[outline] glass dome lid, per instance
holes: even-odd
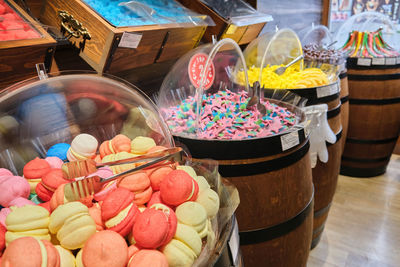
[[[33,78],[14,85],[3,90],[0,95],[0,166],[21,174],[23,166],[29,161],[36,157],[45,157],[48,149],[58,143],[70,143],[74,137],[81,133],[89,134],[95,137],[99,143],[112,138],[118,134],[123,134],[132,139],[138,136],[152,137],[156,144],[169,147],[174,145],[173,139],[165,123],[160,116],[157,108],[147,96],[136,87],[127,82],[110,75],[100,75],[96,73],[82,72],[62,72],[54,74],[49,74],[47,79]]]
[[[240,48],[236,42],[228,38],[220,41],[214,44],[205,44],[189,52],[179,59],[165,78],[157,97],[157,105],[160,109],[162,115],[167,122],[173,134],[195,138],[200,137],[207,127],[203,118],[207,95],[217,98],[228,95],[234,97],[243,97],[243,102],[239,101],[241,105],[245,105],[245,100],[244,96],[248,95],[249,88],[244,58]],[[241,78],[243,81],[239,83],[239,73],[241,73]]]
[[[329,30],[326,26],[322,25],[318,25],[316,26],[312,25],[304,30],[302,33],[299,33],[299,36],[301,36],[301,42],[303,45],[315,44],[321,47],[326,47],[332,44],[333,42],[333,37]]]
[[[400,39],[395,26],[388,16],[385,15],[378,12],[362,12],[351,17],[339,28],[334,37],[334,40],[337,41],[335,48],[341,48],[345,44],[349,37],[349,34],[354,31],[365,32],[374,32],[381,29],[382,34],[385,41],[392,47],[399,51],[400,47]]]

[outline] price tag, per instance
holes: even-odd
[[[328,96],[333,95],[339,92],[339,87],[337,83],[327,86],[319,87],[317,89],[317,98],[320,98]]]
[[[386,58],[385,63],[385,65],[396,65],[397,58],[391,57],[390,58]]]
[[[120,47],[131,48],[137,48],[142,38],[142,34],[124,32],[121,38],[120,42],[118,46]]]
[[[357,63],[357,65],[362,66],[371,66],[371,58],[358,58]]]
[[[204,90],[206,90],[210,88],[214,81],[215,75],[215,70],[214,65],[212,61],[209,62],[208,70],[205,72],[205,76],[203,80],[202,78],[202,74],[208,57],[206,54],[202,53],[197,53],[191,57],[188,67],[188,74],[191,82],[197,89],[200,88],[201,82],[203,82],[202,86]]]
[[[288,134],[281,136],[282,151],[285,151],[299,144],[300,143],[298,131],[295,131]]]
[[[236,219],[235,218],[234,222],[232,234],[228,242],[232,257],[234,265],[235,266],[237,266],[238,260],[239,249],[240,241],[239,235],[238,226]]]
[[[372,65],[385,65],[385,58],[373,58],[372,61]]]

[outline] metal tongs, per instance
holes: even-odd
[[[64,190],[64,196],[69,201],[76,201],[94,194],[100,191],[104,184],[129,174],[149,167],[155,164],[168,160],[168,164],[182,161],[182,148],[178,147],[173,147],[136,157],[104,163],[97,163],[91,159],[82,161],[75,161],[63,164],[62,169],[65,178],[73,181],[65,185]],[[138,162],[146,162],[134,168],[133,168],[106,178],[96,175],[90,175],[97,171],[98,167],[114,166],[124,164],[140,163]]]

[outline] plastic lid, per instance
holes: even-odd
[[[202,101],[203,96],[229,90],[230,92],[237,93],[248,90],[247,70],[243,66],[245,65],[244,57],[238,44],[231,39],[227,38],[213,44],[208,44],[202,45],[192,50],[179,59],[165,78],[162,85],[157,98],[157,105],[161,110],[163,117],[170,122],[169,125],[171,130],[174,135],[178,135],[196,137],[201,130],[199,127],[200,116],[200,112],[203,108]],[[170,116],[170,107],[179,107],[184,109],[185,116],[190,113],[190,121],[180,127],[174,127],[170,125],[175,123]],[[238,82],[239,72],[244,72],[243,81],[241,84]],[[181,119],[178,116],[177,120]]]
[[[179,23],[183,24],[206,25],[215,25],[210,17],[196,13],[186,8],[176,1],[170,0],[160,0],[156,1],[152,0],[132,1],[122,0],[85,0],[83,1],[111,24],[117,27],[132,26],[151,25]]]
[[[271,16],[258,11],[244,1],[240,0],[228,0],[230,1],[222,0],[199,0],[202,2],[213,10],[219,15],[223,18],[238,26],[250,25],[259,23],[268,22],[273,20]]]
[[[333,43],[333,39],[332,35],[327,27],[323,25],[318,25],[316,26],[312,25],[305,30],[304,33],[299,33],[299,36],[301,36],[301,43],[304,45],[312,44],[316,44],[320,46],[327,46]]]
[[[337,42],[335,46],[337,48],[341,48],[345,44],[349,37],[349,35],[352,31],[367,32],[372,32],[376,31],[381,27],[384,40],[392,47],[399,51],[400,45],[400,40],[396,28],[393,23],[388,16],[377,12],[364,12],[352,16],[340,27],[336,33],[334,38]]]
[[[22,168],[27,162],[37,156],[45,157],[47,150],[53,145],[59,143],[70,143],[75,136],[81,133],[92,134],[100,143],[122,133],[132,139],[138,136],[147,136],[153,138],[157,144],[169,147],[174,144],[173,140],[167,126],[160,116],[158,110],[148,97],[136,87],[120,79],[109,75],[105,76],[91,73],[62,73],[53,75],[49,74],[50,78],[40,80],[36,78],[30,79],[7,88],[0,94],[0,167],[7,168],[21,174]]]

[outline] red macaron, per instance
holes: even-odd
[[[148,208],[138,215],[135,223],[134,223],[132,231],[133,237],[139,247],[150,249],[155,249],[164,245],[168,243],[172,238],[175,234],[177,225],[177,219],[175,214],[172,209],[164,205],[156,203],[157,207]]]
[[[162,180],[160,187],[160,193],[162,201],[169,205],[177,206],[187,201],[191,201],[196,199],[199,189],[197,182],[186,172],[182,170],[174,170],[169,172],[167,176]]]
[[[1,256],[3,251],[5,247],[5,234],[7,230],[6,229],[1,223],[0,226],[0,256]]]
[[[51,170],[50,164],[45,160],[37,157],[26,164],[23,169],[23,174],[26,179],[36,179],[41,178]]]
[[[134,194],[126,188],[118,188],[112,192],[106,197],[101,205],[101,216],[104,223],[107,229],[117,232],[121,235],[125,236],[129,234],[131,230],[136,218],[140,212],[136,205],[133,202],[134,198]],[[118,216],[124,216],[113,222],[109,221],[113,219]],[[129,209],[128,211],[125,209]],[[123,214],[121,215],[121,211]]]

